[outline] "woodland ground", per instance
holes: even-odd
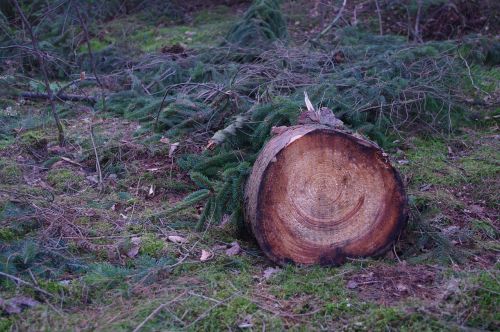
[[[212,132],[184,137],[181,142],[163,132],[150,131],[144,122],[115,111],[92,111],[86,104],[69,102],[58,106],[66,134],[66,146],[58,147],[56,131],[46,102],[4,97],[0,100],[0,124],[3,128],[0,144],[0,270],[0,279],[0,331],[141,330],[376,330],[496,330],[500,329],[499,298],[499,249],[498,212],[500,135],[498,129],[500,86],[500,69],[498,65],[473,64],[463,70],[463,80],[455,82],[472,96],[464,96],[463,120],[454,124],[453,130],[423,129],[416,125],[384,132],[390,141],[385,149],[407,184],[410,209],[408,226],[395,245],[385,256],[371,259],[352,259],[340,267],[275,266],[265,258],[250,237],[241,236],[225,214],[222,223],[195,230],[204,201],[179,212],[164,214],[198,188],[183,165],[182,156],[188,153],[202,154]],[[249,6],[243,3],[229,7],[220,5],[192,10],[185,22],[159,23],[131,13],[102,23],[96,29],[102,33],[90,41],[95,52],[124,41],[136,54],[161,53],[184,54],[216,45]],[[298,45],[318,32],[319,22],[300,12],[305,5],[287,1],[284,8],[292,44]],[[100,162],[103,180],[101,189],[96,168],[96,151]],[[54,86],[61,86],[70,80],[54,80]],[[97,91],[94,86],[82,87],[88,93]],[[368,25],[378,28],[375,17]],[[209,259],[201,259],[205,251]]]

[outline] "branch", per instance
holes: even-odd
[[[336,23],[341,17],[346,5],[347,1],[348,0],[343,0],[343,3],[339,11],[331,23],[319,33],[317,37],[316,37],[310,42],[317,43],[318,40],[331,30]]]
[[[88,30],[87,25],[81,13],[80,12],[78,7],[76,7],[76,11],[82,27],[83,31],[84,31],[85,39],[91,64],[94,76],[101,90],[101,98],[103,111],[106,111],[106,106],[104,94],[104,87],[102,83],[97,74],[96,64],[92,50],[90,40],[90,36]]]
[[[378,0],[375,0],[376,7],[377,13],[379,24],[379,34],[382,35],[383,35],[383,30],[382,19],[380,7],[379,2]]]
[[[33,49],[40,63],[40,67],[42,72],[45,86],[47,93],[47,99],[49,99],[51,107],[51,111],[58,129],[58,140],[60,146],[64,145],[64,131],[58,115],[56,109],[53,92],[51,88],[46,67],[45,59],[42,55],[39,48],[38,42],[36,38],[31,25],[20,6],[18,0],[12,0],[20,16],[30,35]]]
[[[57,94],[56,96],[45,93],[24,92],[19,95],[25,99],[38,100],[49,100],[54,101],[54,97],[63,101],[75,101],[73,102],[81,101],[88,102],[94,104],[96,103],[96,99],[90,96],[70,94]]]
[[[23,285],[28,286],[43,294],[53,298],[55,297],[54,294],[48,292],[36,286],[17,277],[3,272],[0,272],[0,276],[3,276],[12,280],[18,283]]]

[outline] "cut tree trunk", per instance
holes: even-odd
[[[292,127],[271,139],[263,149],[255,163],[245,189],[245,219],[264,253],[277,264],[291,263],[333,265],[341,264],[347,257],[362,257],[378,255],[391,247],[406,223],[407,217],[407,201],[403,185],[399,175],[389,162],[386,154],[372,142],[346,132],[317,124]]]

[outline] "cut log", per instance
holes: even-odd
[[[274,262],[281,265],[286,263],[336,265],[340,264],[348,257],[362,257],[379,255],[392,245],[406,223],[407,217],[407,201],[403,185],[399,175],[389,162],[386,154],[372,142],[343,131],[317,124],[292,127],[271,139],[262,150],[254,165],[245,189],[245,216],[246,222],[264,253]]]

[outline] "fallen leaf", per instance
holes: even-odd
[[[396,289],[400,292],[406,292],[408,291],[408,287],[405,285],[401,283],[399,283],[396,285]]]
[[[149,189],[148,195],[151,196],[153,196],[155,192],[154,187],[154,185],[151,185]]]
[[[208,142],[207,146],[206,147],[207,150],[212,150],[216,147],[217,143],[213,140],[211,138]]]
[[[31,308],[36,306],[40,304],[39,302],[31,298],[23,296],[18,296],[8,300],[4,300],[0,299],[0,308],[6,313],[10,315],[15,314],[19,314],[23,310],[27,308]]]
[[[165,137],[162,137],[159,141],[162,143],[166,144],[170,144],[170,142],[169,138]]]
[[[177,143],[173,143],[170,145],[169,154],[169,158],[172,158],[174,154],[174,153],[178,147],[179,146],[179,142],[175,142]]]
[[[168,236],[167,239],[172,242],[178,244],[183,244],[188,242],[186,238],[180,236],[174,235],[170,235],[172,236]]]
[[[426,191],[432,188],[432,184],[423,184],[420,188],[419,187],[420,191]]]
[[[225,213],[222,217],[222,220],[218,227],[220,228],[224,228],[230,220],[230,215],[226,214]]]
[[[402,165],[406,165],[410,163],[409,162],[408,160],[398,160],[398,164]]]
[[[226,255],[230,256],[234,256],[239,254],[241,250],[241,248],[237,241],[230,243],[231,247],[230,248],[226,250]]]
[[[205,250],[202,250],[201,257],[200,256],[200,261],[204,262],[205,261],[209,260],[210,259],[214,256],[213,253]]]
[[[286,131],[289,128],[286,126],[273,126],[271,129],[271,134],[272,136],[277,135],[279,135]]]
[[[131,240],[132,245],[129,251],[125,254],[128,256],[126,257],[133,258],[138,254],[140,247],[141,238],[139,237],[132,237]]]
[[[224,250],[222,249],[227,249],[227,246],[226,245],[216,244],[218,245],[214,245],[212,248],[213,251]]]
[[[274,274],[282,270],[278,268],[269,267],[265,269],[263,273],[263,277],[266,281],[267,280]]]
[[[251,315],[247,315],[243,320],[242,322],[238,324],[238,326],[240,329],[251,328],[255,325],[252,322],[252,317]]]
[[[312,104],[310,100],[306,91],[304,91],[304,100],[306,105],[306,109],[307,108],[309,112],[315,112],[314,106]]]
[[[99,183],[98,176],[96,175],[89,175],[91,176],[87,176],[86,179],[90,182],[95,183],[93,184],[97,184]]]
[[[358,287],[358,283],[356,281],[352,280],[350,280],[347,284],[347,288],[350,289],[354,289]]]
[[[69,163],[76,166],[83,167],[83,165],[77,162],[72,160],[72,159],[65,157],[60,157],[60,159]]]

